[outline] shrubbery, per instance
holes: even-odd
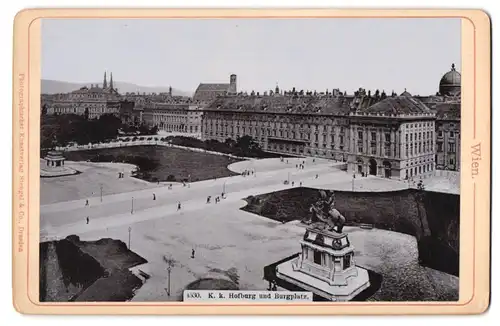
[[[205,149],[203,150],[211,151],[243,157],[266,158],[277,156],[263,151],[257,143],[249,136],[245,136],[241,137],[236,141],[228,139],[223,143],[216,140],[209,140],[203,141],[195,138],[180,136],[175,136],[166,138],[174,145],[195,148]]]
[[[130,133],[138,132],[140,134],[149,135],[153,135],[157,133],[157,128],[149,128],[144,125],[137,127],[131,127],[123,124],[119,118],[111,114],[103,114],[97,119],[89,119],[84,115],[66,114],[62,115],[41,115],[41,149],[50,149],[56,146],[66,146],[71,143],[75,143],[79,145],[86,145],[90,143],[105,143],[117,138],[119,131]]]

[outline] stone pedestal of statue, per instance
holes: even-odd
[[[305,290],[332,301],[349,301],[370,286],[368,271],[355,265],[354,248],[351,244],[346,233],[338,233],[327,228],[324,223],[312,223],[307,226],[304,236],[300,243],[302,249],[297,258],[283,262],[276,267],[276,276]]]

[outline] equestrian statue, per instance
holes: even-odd
[[[324,190],[320,190],[320,199],[310,206],[310,211],[312,215],[311,219],[306,223],[311,224],[317,224],[318,226],[323,223],[323,228],[327,226],[329,231],[334,231],[341,234],[346,221],[345,217],[335,208],[334,201],[334,194],[332,191],[329,196]]]

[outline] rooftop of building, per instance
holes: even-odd
[[[372,114],[395,115],[404,115],[411,114],[409,115],[420,114],[431,114],[433,113],[427,106],[417,99],[412,97],[402,96],[398,96],[392,97],[392,96],[384,99],[368,107],[359,109],[359,112],[365,114]]]
[[[325,114],[348,115],[349,113],[352,97],[348,97],[340,96],[336,97],[330,96],[305,96],[289,95],[285,96],[281,95],[276,96],[260,95],[238,95],[236,96],[229,96],[219,97],[210,104],[206,109],[214,110],[242,112],[281,113],[304,114]]]
[[[228,83],[200,83],[196,91],[196,92],[203,91],[228,91],[230,84]]]
[[[446,119],[455,120],[459,120],[461,117],[461,103],[459,102],[446,102],[444,103],[440,103],[435,106],[436,115],[437,119],[442,120],[448,120]]]

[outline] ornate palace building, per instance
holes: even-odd
[[[360,88],[352,95],[343,94],[337,90],[325,93],[297,92],[280,92],[279,88],[263,95],[253,92],[249,95],[235,94],[220,95],[203,109],[202,139],[215,139],[222,142],[229,138],[234,139],[246,135],[252,136],[264,150],[289,155],[322,157],[347,162],[349,171],[392,178],[402,179],[430,174],[437,168],[459,170],[460,114],[460,75],[452,65],[452,70],[444,75],[440,82],[439,92],[435,96],[425,97],[412,96],[408,91],[398,96],[394,92],[389,96],[378,91],[374,95]]]
[[[199,106],[194,104],[189,101],[178,103],[151,103],[149,104],[141,110],[141,120],[150,127],[157,126],[160,131],[179,133],[185,133],[201,137],[201,125],[203,112]]]
[[[451,70],[442,77],[439,84],[439,93],[434,96],[420,99],[430,108],[436,112],[436,147],[435,160],[437,169],[444,170],[460,171],[460,152],[461,126],[460,122],[461,118],[461,74],[456,70],[453,64]]]
[[[386,98],[373,105],[350,112],[350,140],[348,166],[349,170],[361,173],[392,178],[404,179],[433,172],[434,168],[434,149],[435,113],[417,99],[403,95],[404,96],[394,96]]]
[[[88,87],[86,86],[67,94],[58,94],[50,97],[50,101],[45,101],[42,105],[47,105],[47,114],[74,114],[83,115],[87,114],[90,119],[98,118],[100,116],[104,114],[111,114],[120,115],[120,101],[121,97],[117,90],[113,85],[113,78],[111,73],[109,87],[106,78],[106,73],[104,73],[104,78],[102,87],[92,84]]]

